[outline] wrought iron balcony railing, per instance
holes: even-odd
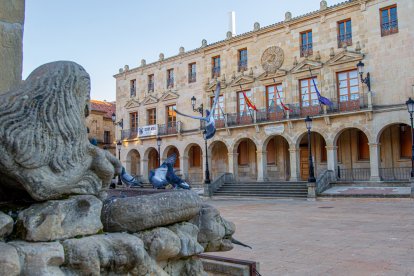
[[[130,97],[135,97],[136,95],[136,87],[131,87],[130,90]]]
[[[352,33],[347,33],[339,35],[338,36],[338,48],[341,48],[345,46],[351,46],[352,44]]]
[[[381,35],[384,36],[396,33],[398,33],[398,21],[397,19],[395,20],[384,23],[382,23],[381,28]]]
[[[212,70],[212,78],[215,78],[220,77],[220,67],[213,67]]]
[[[197,82],[196,81],[196,73],[189,73],[188,78],[189,83]]]
[[[239,72],[246,71],[247,69],[247,60],[240,60],[238,63],[238,70]]]
[[[167,88],[173,88],[174,86],[174,78],[168,78],[167,81]]]
[[[158,135],[162,136],[163,135],[168,135],[175,134],[179,133],[181,126],[181,122],[179,121],[175,122],[171,122],[166,124],[159,124],[158,127]]]
[[[137,138],[138,135],[137,128],[132,128],[134,129],[130,129],[122,130],[121,133],[121,139],[124,140],[133,139]]]
[[[313,47],[312,43],[307,44],[301,45],[300,51],[300,55],[301,57],[305,57],[309,56],[313,54]]]
[[[153,92],[154,90],[154,84],[155,83],[151,82],[149,83],[148,84],[148,92]]]

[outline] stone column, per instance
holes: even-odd
[[[371,172],[370,181],[380,181],[379,170],[380,144],[378,143],[369,143],[370,153],[370,170]]]
[[[258,161],[257,168],[257,180],[258,182],[262,182],[266,180],[267,178],[267,151],[257,151],[257,163]]]
[[[228,155],[229,173],[232,173],[234,177],[234,180],[237,180],[238,178],[238,153],[230,153],[229,151]]]
[[[142,159],[141,160],[140,165],[140,169],[142,177],[142,178],[144,181],[148,181],[148,163],[149,159],[148,158],[144,158]]]
[[[331,171],[336,172],[337,164],[337,151],[338,147],[336,146],[326,146],[327,154],[327,169],[329,170],[333,170]]]
[[[24,19],[25,11],[25,0],[1,0],[0,3],[0,94],[4,93],[13,86],[20,83],[22,79],[23,42]]]
[[[179,157],[180,161],[180,168],[182,176],[182,178],[187,180],[188,176],[188,156],[181,156]]]
[[[299,149],[290,147],[289,149],[290,157],[290,172],[291,176],[290,177],[290,181],[298,181],[300,180],[299,171],[299,167],[298,163],[299,159],[298,157]]]

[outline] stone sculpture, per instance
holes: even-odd
[[[81,66],[73,62],[60,61],[46,64],[34,70],[21,85],[0,96],[0,190],[12,191],[17,194],[19,190],[24,190],[35,200],[57,199],[70,194],[92,194],[97,195],[102,187],[109,185],[114,173],[121,173],[121,164],[113,155],[90,144],[87,137],[87,132],[84,118],[89,114],[89,102],[90,82],[89,75]]]

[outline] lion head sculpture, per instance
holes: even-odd
[[[56,199],[64,195],[77,194],[97,194],[103,186],[108,185],[115,173],[120,173],[121,165],[117,159],[109,153],[90,144],[88,140],[85,119],[89,112],[90,79],[88,73],[79,65],[73,62],[65,61],[59,61],[42,65],[33,71],[29,76],[20,86],[0,95],[0,188],[25,190],[34,200]]]

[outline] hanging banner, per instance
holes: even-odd
[[[146,125],[148,126],[138,127],[138,137],[142,137],[156,135],[158,134],[158,125]]]

